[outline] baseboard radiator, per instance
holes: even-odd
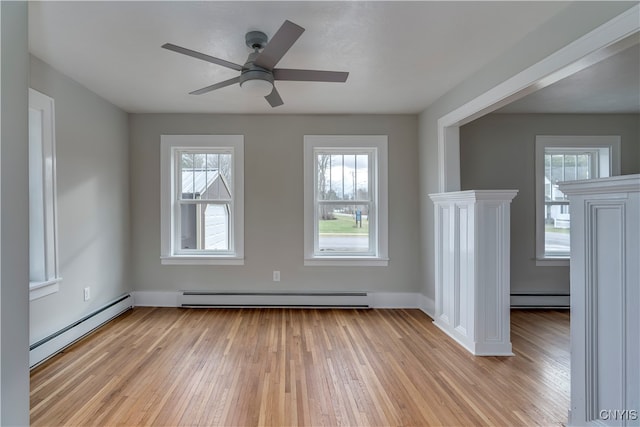
[[[554,293],[520,293],[518,294],[511,294],[510,299],[512,309],[570,309],[570,297],[568,294]]]
[[[29,358],[29,363],[31,369],[58,353],[104,324],[128,310],[133,308],[133,297],[129,294],[125,294],[60,330],[30,345]]]
[[[370,293],[364,292],[311,292],[307,293],[299,292],[216,292],[194,291],[182,291],[179,302],[181,307],[216,307],[220,308],[229,307],[275,307],[298,308],[368,308],[372,306]]]

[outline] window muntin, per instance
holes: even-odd
[[[540,265],[546,265],[545,261],[563,261],[565,266],[570,254],[570,223],[569,200],[559,189],[558,182],[589,179],[611,176],[619,171],[619,156],[620,138],[616,136],[536,136],[536,198],[537,202],[536,227],[536,255]]]
[[[162,135],[162,142],[162,264],[243,264],[243,137],[239,135]]]
[[[305,136],[305,265],[387,265],[387,259],[387,136]]]

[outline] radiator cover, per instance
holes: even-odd
[[[371,308],[371,296],[366,292],[238,292],[182,291],[179,300],[179,306],[184,307],[276,307],[301,308]]]

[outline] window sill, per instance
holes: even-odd
[[[549,266],[547,267],[556,266],[567,266],[567,268],[570,264],[570,259],[568,258],[538,258],[534,261],[536,261],[536,266]]]
[[[365,257],[317,257],[315,258],[308,258],[304,260],[304,266],[388,266],[389,258]]]
[[[214,257],[210,256],[168,256],[166,257],[161,257],[161,264],[164,265],[244,265],[244,258],[242,258],[231,256],[226,257],[222,256],[218,256]]]
[[[30,282],[29,287],[29,300],[32,301],[54,293],[59,292],[59,284],[62,280],[62,278],[57,278],[44,282]]]

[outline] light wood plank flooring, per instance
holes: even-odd
[[[565,311],[512,311],[512,335],[515,357],[473,357],[431,324],[431,319],[417,310],[193,309],[160,308],[135,308],[31,372],[31,423],[35,426],[79,425],[122,426],[150,425],[169,426],[304,426],[559,425],[566,422],[569,405],[569,313]]]

